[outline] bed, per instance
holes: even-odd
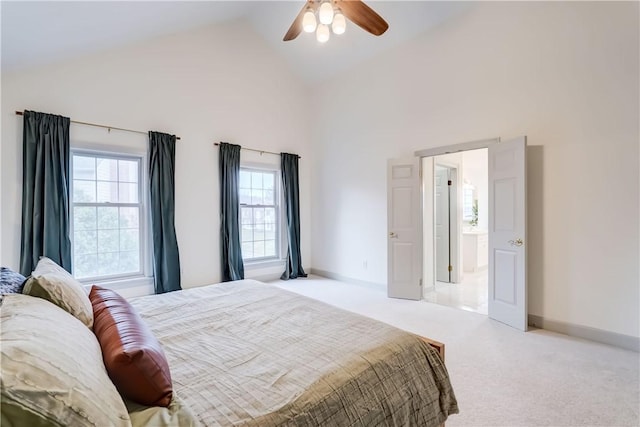
[[[385,324],[261,282],[245,280],[126,300],[113,291],[93,286],[87,296],[81,284],[49,259],[43,258],[20,292],[11,291],[0,300],[0,420],[3,426],[55,426],[78,425],[99,427],[296,426],[439,426],[459,408],[444,364],[444,346]]]
[[[458,413],[457,404],[443,360],[444,346],[388,325],[257,281],[243,280],[133,299],[131,303],[150,327],[162,345],[171,369],[176,406],[168,408],[183,415],[183,425],[190,416],[192,425],[219,426],[440,426],[450,414]],[[154,419],[171,419],[165,408],[147,408],[129,407],[133,425],[152,424]]]

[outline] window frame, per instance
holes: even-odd
[[[74,213],[74,207],[99,207],[103,206],[114,207],[139,207],[138,225],[139,247],[139,270],[134,272],[112,274],[79,278],[77,280],[84,284],[91,283],[109,283],[151,277],[151,260],[150,256],[151,247],[149,227],[150,222],[149,197],[145,189],[147,185],[147,155],[136,152],[128,152],[124,150],[93,149],[89,148],[71,147],[70,152],[70,231],[72,266],[72,274],[75,274]],[[117,160],[138,161],[138,203],[86,202],[74,202],[73,197],[74,183],[73,166],[74,156],[81,156]]]
[[[241,171],[268,173],[273,173],[274,179],[274,202],[276,223],[275,240],[275,244],[276,252],[275,256],[256,257],[247,259],[242,258],[243,264],[249,268],[254,267],[268,266],[272,264],[280,264],[284,259],[285,250],[284,245],[285,240],[282,207],[283,204],[280,168],[275,165],[246,162],[242,162],[240,166]],[[238,220],[240,231],[240,242],[242,247],[242,207],[271,207],[271,205],[257,205],[243,204],[239,202],[239,216]]]

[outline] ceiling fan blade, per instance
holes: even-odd
[[[305,13],[310,7],[313,8],[313,0],[309,0],[303,7],[295,19],[285,35],[282,41],[289,41],[294,39],[302,32],[303,28],[302,24],[303,20],[303,17]]]
[[[335,3],[342,11],[344,15],[354,23],[370,33],[377,36],[383,34],[389,27],[388,23],[372,9],[360,0],[339,0]]]

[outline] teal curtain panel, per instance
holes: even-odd
[[[24,110],[23,119],[23,170],[22,215],[20,273],[29,277],[41,256],[46,256],[71,273],[71,245],[69,233],[70,200],[69,183],[70,153],[70,141],[69,137],[70,119],[62,116]]]
[[[288,250],[285,270],[280,278],[283,280],[295,279],[299,277],[308,277],[302,266],[302,261],[300,245],[300,224],[299,191],[299,179],[298,166],[299,156],[294,154],[281,153],[281,168],[283,192],[287,223]]]
[[[154,285],[156,294],[164,293],[181,289],[180,265],[179,252],[175,228],[175,152],[176,136],[150,131],[149,136],[149,175],[151,224],[153,245]]]
[[[239,222],[239,191],[240,157],[241,146],[227,143],[221,142],[219,152],[220,207],[221,239],[221,265],[222,281],[240,280],[244,278],[244,269],[241,250]]]

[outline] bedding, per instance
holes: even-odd
[[[14,271],[9,268],[5,267],[0,267],[0,294],[2,295],[14,293],[22,293],[23,288],[26,278],[19,273]]]
[[[23,290],[24,294],[44,299],[58,306],[69,313],[74,316],[91,329],[93,325],[93,312],[91,304],[82,284],[60,266],[50,259],[46,257],[41,257],[35,269],[25,283]]]
[[[436,350],[418,337],[393,327],[260,282],[245,280],[132,299],[131,303],[150,327],[162,345],[170,367],[174,391],[202,426],[247,426],[440,426],[450,414],[458,413],[457,402],[445,367]]]
[[[0,391],[0,418],[2,427],[74,426],[115,427],[131,427],[131,422],[123,400],[109,378],[102,361],[102,355],[99,344],[94,335],[83,323],[59,307],[43,299],[20,294],[13,294],[4,296],[0,310]]]

